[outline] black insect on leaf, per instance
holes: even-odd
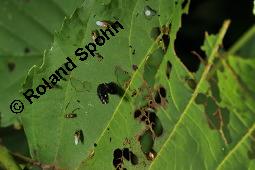
[[[117,84],[113,82],[108,83],[106,84],[108,93],[113,94],[118,94],[119,90],[119,88]]]
[[[92,31],[91,36],[94,43],[96,39],[99,35],[99,34],[98,30],[93,30],[95,31]]]
[[[76,118],[77,116],[76,112],[75,114],[74,112],[79,109],[81,108],[77,108],[72,111],[72,112],[65,115],[65,118]]]
[[[115,83],[113,82],[109,82],[111,83],[103,83],[98,85],[97,89],[97,93],[99,98],[103,104],[105,104],[109,103],[109,96],[108,94],[114,95],[123,96],[124,92],[124,90]]]
[[[104,84],[99,84],[97,88],[97,94],[99,98],[102,103],[103,104],[107,104],[109,103],[108,88],[106,84],[107,83],[102,83]]]
[[[84,141],[84,137],[83,132],[82,130],[76,130],[74,135],[74,139],[75,145],[79,145],[78,144],[80,141],[83,145]]]
[[[112,24],[114,23],[110,21],[106,21],[104,20],[102,21],[96,21],[96,25],[100,27],[107,28],[109,28],[111,25]]]
[[[77,114],[73,113],[68,113],[70,114],[67,114],[66,113],[65,118],[76,118],[77,116]]]

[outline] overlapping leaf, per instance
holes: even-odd
[[[40,64],[42,61],[43,51],[51,46],[54,32],[60,28],[65,16],[69,16],[83,2],[82,0],[68,1],[59,0],[55,1],[51,0],[47,1],[35,0],[23,0],[19,1],[13,0],[2,0],[0,4],[0,79],[1,83],[0,88],[1,97],[0,95],[0,106],[2,115],[1,120],[1,126],[7,126],[15,122],[15,115],[10,111],[9,106],[14,98],[18,98],[18,94],[22,84],[29,69],[31,67],[35,64]]]

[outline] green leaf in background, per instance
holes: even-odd
[[[83,0],[48,0],[44,1],[40,0],[2,0],[0,3],[0,77],[1,86],[0,84],[0,111],[2,116],[0,125],[5,127],[12,124],[16,120],[14,114],[10,111],[9,106],[13,99],[20,97],[18,94],[25,77],[29,69],[35,64],[40,64],[42,61],[43,51],[51,46],[53,39],[54,32],[59,29],[65,17],[66,16],[70,16],[74,10],[82,4]]]
[[[232,144],[230,145],[231,149],[218,165],[216,169],[255,169],[255,163],[254,161],[255,157],[254,141],[255,133],[255,121],[254,117],[255,109],[255,92],[254,88],[255,82],[254,78],[255,70],[254,59],[255,53],[251,49],[246,47],[252,47],[254,44],[255,28],[254,24],[240,39],[229,51],[227,58],[222,60],[221,61],[222,66],[217,72],[219,91],[221,101],[220,102],[220,106],[228,109],[230,114],[231,121],[229,123],[230,130],[230,134],[235,134],[232,137]]]

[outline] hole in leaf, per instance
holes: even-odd
[[[137,165],[138,163],[138,157],[131,151],[127,148],[119,149],[120,148],[116,149],[115,148],[113,155],[114,156],[113,160],[113,164],[116,169],[126,169],[124,168],[123,167],[123,163],[124,165],[123,159],[124,157],[127,161],[131,161],[132,165]]]
[[[127,160],[129,161],[130,159],[130,152],[128,148],[124,148],[123,151],[123,157]]]
[[[133,63],[132,68],[135,72],[138,68],[138,66],[134,64]]]
[[[29,53],[30,51],[30,50],[27,46],[24,50],[24,53]]]
[[[202,104],[206,103],[207,99],[207,96],[204,94],[200,93],[196,96],[195,101],[197,104]]]
[[[134,118],[138,118],[141,114],[141,111],[140,110],[136,110],[134,113]]]
[[[154,99],[157,104],[160,104],[161,102],[161,98],[158,91],[157,91],[155,95]]]
[[[156,115],[155,119],[155,123],[152,123],[152,128],[154,132],[157,137],[162,135],[163,131],[163,127],[158,117]]]
[[[190,78],[185,78],[185,80],[190,88],[193,90],[195,89],[197,84],[195,80]]]
[[[146,154],[149,153],[152,149],[154,144],[153,135],[152,137],[152,132],[149,130],[148,130],[144,132],[144,134],[139,137],[139,139],[141,146],[141,150],[144,151],[142,152]]]
[[[161,31],[159,27],[155,27],[153,28],[152,29],[150,35],[152,39],[156,40],[159,35],[160,35]]]
[[[163,25],[161,29],[162,34],[163,34],[161,38],[163,40],[160,42],[163,42],[162,46],[164,53],[166,53],[170,42],[170,38],[169,33],[171,28],[171,24],[168,26]]]
[[[163,49],[166,54],[170,41],[170,36],[165,34],[162,36],[163,44]]]
[[[150,124],[149,120],[147,120],[145,121],[146,125],[149,125]]]
[[[131,157],[131,161],[132,165],[137,165],[138,163],[138,157],[132,152],[130,152]]]
[[[118,148],[119,149],[115,149],[114,151],[114,155],[113,153],[114,158],[116,158],[117,159],[122,157],[122,150]]]
[[[230,132],[228,128],[229,120],[229,111],[225,108],[221,108],[217,103],[213,97],[204,95],[204,94],[199,93],[195,100],[195,102],[198,104],[202,104],[204,107],[205,113],[209,127],[210,128],[218,131],[221,137],[226,145],[230,143],[231,143],[232,140],[231,139]]]
[[[161,97],[166,98],[166,91],[164,87],[160,87],[159,90],[159,94],[160,92]]]
[[[188,0],[183,0],[181,7],[182,5],[182,9],[184,9],[186,6],[188,2]]]
[[[168,79],[170,78],[170,74],[172,69],[172,65],[170,61],[167,61],[166,71],[166,75]]]
[[[7,65],[10,72],[14,71],[14,70],[16,66],[14,62],[8,62]]]
[[[113,162],[114,167],[116,167],[116,168],[120,166],[121,166],[122,162],[122,159],[121,158],[117,158],[115,159],[114,157]]]
[[[140,120],[143,121],[147,120],[146,119],[146,116],[144,115],[143,115]]]

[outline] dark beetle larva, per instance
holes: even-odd
[[[102,103],[103,104],[107,104],[109,102],[108,89],[107,84],[105,83],[101,84],[99,84],[97,88],[97,94]]]

